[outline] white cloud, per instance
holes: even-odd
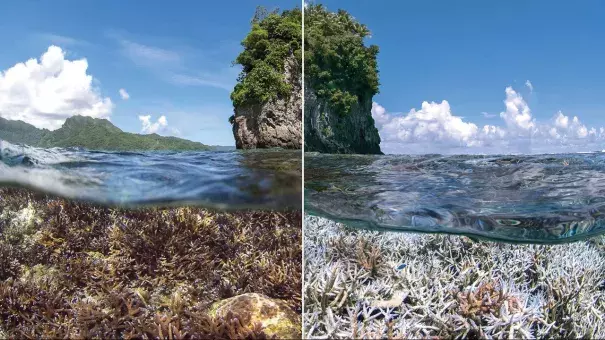
[[[525,132],[531,132],[535,125],[535,123],[531,115],[531,110],[521,95],[514,91],[511,86],[505,89],[506,97],[504,102],[506,107],[506,111],[500,113],[500,117],[504,119],[509,129],[512,129]]]
[[[138,117],[142,124],[141,133],[146,134],[151,134],[155,133],[160,134],[181,135],[178,129],[172,127],[168,127],[168,123],[167,119],[165,115],[160,116],[156,122],[152,122],[151,115],[139,115]]]
[[[99,118],[109,118],[113,109],[113,105],[110,98],[101,96],[98,89],[92,87],[93,77],[87,73],[88,63],[86,59],[72,60],[65,59],[65,52],[59,47],[51,45],[39,60],[32,58],[23,63],[19,63],[0,73],[0,115],[5,118],[15,120],[22,120],[39,128],[57,129],[64,123],[65,119],[74,115],[81,115]]]
[[[596,129],[592,127],[591,131],[583,124],[582,124],[577,116],[574,116],[571,120],[560,111],[555,115],[554,122],[554,126],[549,131],[549,135],[554,136],[557,138],[580,138],[580,139],[588,137],[590,133],[591,134],[596,135]]]
[[[525,84],[528,88],[530,91],[530,93],[532,93],[534,89],[534,88],[530,80],[526,80]]]
[[[119,88],[119,93],[122,99],[124,100],[128,100],[130,97],[129,93],[124,89],[122,87],[120,90]]]
[[[499,115],[489,113],[487,112],[481,112],[482,115],[486,118],[494,118],[498,116]]]
[[[42,33],[40,34],[36,34],[33,36],[47,43],[53,44],[61,46],[80,45],[91,45],[87,41],[77,39],[67,36],[49,33]]]
[[[121,53],[139,67],[145,68],[164,80],[173,84],[181,86],[195,86],[214,87],[228,91],[232,91],[241,67],[231,67],[231,63],[226,63],[223,56],[208,59],[211,53],[192,50],[184,47],[168,49],[139,43],[124,39],[115,35],[109,35],[116,40],[121,47]]]
[[[177,52],[157,47],[145,45],[127,40],[122,39],[118,41],[122,47],[122,52],[138,66],[153,67],[159,64],[163,64],[165,66],[179,66],[182,62],[182,58]]]
[[[466,123],[460,118],[451,114],[449,103],[445,100],[440,103],[430,102],[423,102],[420,110],[412,109],[406,116],[394,117],[390,119],[386,115],[385,110],[379,105],[373,105],[372,115],[384,133],[386,141],[409,142],[413,143],[422,142],[444,142],[465,145],[469,145],[474,143],[473,137],[478,133],[478,127],[472,123]]]
[[[505,89],[506,98],[504,102],[506,110],[500,113],[504,126],[486,125],[480,128],[473,123],[464,121],[462,117],[452,114],[449,103],[445,100],[440,103],[430,102],[423,102],[420,110],[413,109],[404,115],[387,113],[384,107],[374,102],[372,106],[372,114],[381,137],[383,151],[387,153],[417,153],[421,152],[452,153],[477,153],[544,152],[570,152],[592,150],[597,147],[596,142],[605,143],[605,128],[587,128],[576,115],[571,118],[558,111],[551,121],[539,124],[533,117],[529,106],[522,97],[510,87]],[[487,117],[487,113],[482,114]]]

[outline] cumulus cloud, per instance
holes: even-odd
[[[128,100],[130,97],[130,96],[126,90],[122,88],[119,91],[119,93],[122,99],[124,100]]]
[[[180,133],[178,129],[174,128],[168,126],[167,118],[163,115],[158,118],[156,122],[152,122],[151,115],[139,115],[138,117],[142,124],[141,133],[146,134],[150,134],[154,133],[161,134],[166,134],[179,135]]]
[[[554,125],[549,130],[549,134],[551,137],[559,139],[580,138],[580,139],[585,138],[592,134],[596,135],[596,129],[593,128],[589,131],[587,127],[583,124],[582,124],[577,116],[574,116],[571,120],[560,111],[554,116]]]
[[[530,108],[525,101],[522,96],[512,89],[512,87],[508,87],[505,89],[506,97],[505,102],[506,111],[500,113],[500,117],[503,118],[508,127],[515,130],[529,132],[535,127],[535,123],[532,117]]]
[[[473,137],[478,133],[478,127],[472,123],[466,123],[459,117],[451,115],[450,104],[445,100],[440,103],[430,102],[423,102],[420,110],[413,109],[405,116],[396,117],[389,119],[386,115],[384,108],[378,105],[373,106],[373,116],[387,136],[401,142],[443,142],[464,144],[473,143]]]
[[[449,103],[445,100],[440,103],[423,101],[419,110],[413,109],[404,115],[388,113],[385,108],[377,103],[372,104],[372,114],[381,137],[383,150],[388,153],[411,153],[426,152],[449,153],[466,153],[470,152],[489,153],[530,152],[584,151],[572,148],[594,146],[594,142],[600,141],[605,142],[605,128],[587,128],[577,116],[570,117],[558,111],[549,122],[538,123],[532,115],[531,109],[522,96],[509,86],[505,90],[506,97],[504,101],[505,111],[499,113],[505,126],[485,125],[481,128],[471,122],[466,122],[463,118],[452,113]],[[485,118],[490,114],[484,113]]]
[[[46,128],[52,130],[59,128],[66,119],[74,115],[81,115],[99,118],[109,118],[113,109],[113,105],[110,98],[101,96],[98,89],[92,87],[93,77],[87,73],[88,63],[86,59],[72,60],[66,60],[64,51],[59,47],[51,45],[39,60],[32,58],[23,63],[19,63],[8,69],[0,72],[0,116],[13,120],[21,120],[40,128]]]

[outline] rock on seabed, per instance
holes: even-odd
[[[260,323],[263,327],[263,331],[269,336],[275,336],[281,339],[295,339],[301,337],[301,324],[300,317],[283,301],[276,299],[272,299],[264,295],[255,293],[247,293],[213,303],[208,313],[211,316],[225,317],[229,312],[242,316],[248,316],[241,322],[246,326],[250,327],[255,323]]]

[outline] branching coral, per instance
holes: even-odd
[[[205,313],[213,302],[244,293],[253,292],[282,300],[297,313],[301,313],[301,212],[265,212],[259,211],[215,212],[195,207],[132,209],[102,207],[45,196],[21,189],[0,189],[0,328],[8,337],[90,337],[111,338],[122,337],[265,338],[268,334],[258,325],[244,326],[245,315],[227,314],[214,318]]]
[[[564,245],[524,245],[489,242],[476,242],[461,236],[375,232],[355,229],[321,218],[305,216],[305,283],[304,334],[310,338],[324,337],[343,338],[425,338],[429,337],[482,338],[600,338],[605,337],[605,257],[604,236]]]

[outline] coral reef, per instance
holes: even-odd
[[[463,236],[382,232],[353,229],[323,218],[305,216],[304,249],[305,255],[303,333],[307,338],[426,338],[430,337],[473,338],[604,338],[605,331],[605,237],[601,236],[573,243],[556,245],[528,245],[475,241]]]
[[[217,301],[253,291],[281,301],[300,318],[301,304],[301,213],[296,211],[279,212],[261,211],[220,212],[194,207],[132,209],[103,207],[51,197],[23,189],[1,188],[0,196],[0,336],[21,338],[91,337],[110,338],[120,337],[221,338],[269,338],[260,322],[248,322],[250,315],[228,312],[213,316],[208,313],[209,307]]]

